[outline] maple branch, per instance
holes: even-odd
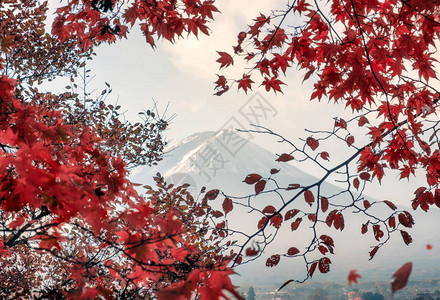
[[[331,23],[326,16],[321,10],[320,6],[318,5],[317,0],[314,0],[314,2],[316,6],[317,10],[320,14],[325,20],[328,23],[329,27],[332,30],[329,32],[333,32],[337,37],[340,42],[343,43],[343,39],[340,37],[338,33],[334,28]],[[333,41],[333,36],[332,39]]]
[[[233,197],[226,195],[224,196],[236,199],[248,198],[248,204],[245,204],[240,201],[233,203],[251,208],[250,212],[257,211],[265,216],[265,220],[260,221],[258,230],[250,234],[227,228],[230,233],[239,233],[246,238],[239,247],[237,254],[233,260],[232,267],[242,263],[241,261],[246,247],[258,237],[263,237],[264,241],[255,243],[258,246],[258,252],[255,257],[249,258],[245,263],[255,260],[261,256],[266,248],[274,239],[278,232],[278,227],[269,241],[266,235],[265,231],[271,223],[273,219],[282,216],[282,212],[293,203],[302,195],[314,188],[317,189],[317,199],[321,199],[321,186],[329,177],[332,173],[339,173],[340,168],[345,168],[344,174],[346,174],[347,189],[329,197],[329,199],[348,191],[352,200],[351,204],[330,204],[333,206],[339,208],[339,213],[353,207],[357,212],[361,212],[370,219],[365,225],[372,224],[375,233],[380,234],[380,226],[386,229],[386,235],[377,237],[382,239],[374,248],[370,253],[370,259],[372,259],[379,248],[386,244],[391,237],[391,233],[396,232],[398,228],[391,229],[386,221],[399,213],[399,211],[394,211],[387,219],[382,219],[367,211],[368,207],[362,208],[357,204],[365,188],[365,182],[359,196],[355,196],[351,191],[349,164],[355,160],[364,150],[372,146],[373,142],[367,144],[360,148],[356,148],[356,151],[343,161],[331,168],[324,168],[318,161],[307,154],[281,135],[276,133],[265,127],[250,124],[260,130],[244,130],[236,129],[240,132],[247,132],[263,134],[268,134],[280,138],[282,142],[286,142],[292,146],[294,150],[290,154],[295,151],[299,151],[309,159],[320,166],[325,171],[324,175],[314,182],[300,187],[295,193],[295,195],[286,200],[276,191],[281,188],[274,179],[268,178],[276,183],[276,189],[262,191],[261,194],[277,192],[282,199],[282,205],[270,214],[265,214],[260,210],[252,206],[250,202],[250,196],[242,197]],[[312,229],[313,235],[305,251],[300,256],[302,256],[306,265],[307,275],[303,280],[290,280],[297,282],[304,282],[310,278],[309,269],[311,265],[316,263],[316,261],[308,261],[307,256],[310,252],[315,251],[320,243],[316,229],[318,222],[324,222],[316,217],[313,222]],[[404,120],[388,131],[382,133],[382,139],[397,130],[409,122]],[[320,208],[320,202],[316,200],[316,205],[314,215],[317,216]],[[334,128],[333,132],[328,132],[329,136],[338,136]],[[310,215],[307,213],[303,212],[303,217]],[[374,202],[368,205],[373,205],[380,202]],[[298,257],[297,254],[292,257]],[[405,238],[402,232],[402,236]]]
[[[424,14],[420,12],[416,9],[412,9],[428,20],[438,25],[440,25],[440,22],[437,21]],[[401,2],[405,5],[411,8],[413,8],[409,3],[408,5],[408,1],[400,0],[400,2]]]
[[[17,243],[17,241],[23,233],[29,229],[34,223],[33,221],[39,220],[46,216],[50,215],[51,213],[46,206],[42,206],[39,215],[35,216],[32,220],[32,221],[28,223],[17,231],[5,244],[6,246],[11,247],[15,246]]]
[[[353,1],[354,0],[350,0],[352,5],[353,11],[359,30],[363,43],[364,48],[366,55],[366,57],[372,73],[375,79],[381,88],[386,98],[387,108],[388,112],[388,116],[393,125],[394,128],[398,127],[397,126],[395,122],[395,118],[392,114],[390,109],[390,105],[388,97],[388,94],[384,87],[380,81],[373,67],[370,56],[366,41],[365,40],[364,31],[360,22],[359,17],[356,11],[355,5]],[[405,141],[405,140],[399,131],[397,131],[397,133],[401,139],[407,151],[412,155],[415,160],[417,158],[416,157],[414,153],[408,147]]]

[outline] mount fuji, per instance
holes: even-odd
[[[276,162],[277,155],[252,142],[252,133],[234,132],[224,130],[196,133],[167,147],[163,160],[154,167],[141,167],[134,170],[130,178],[132,182],[153,185],[152,177],[159,171],[167,182],[177,184],[189,183],[191,192],[196,197],[204,186],[206,190],[218,189],[228,195],[243,196],[254,194],[253,186],[242,182],[248,174],[255,173],[267,176],[272,168],[281,169],[276,176],[278,184],[286,186],[291,183],[297,183],[303,186],[316,182],[318,178],[287,163]],[[440,223],[440,211],[433,207],[426,213],[419,210],[415,211],[408,207],[397,208],[411,211],[416,223],[414,228],[406,230],[413,236],[413,243],[409,246],[405,246],[399,233],[393,234],[387,244],[379,250],[373,260],[369,261],[369,251],[376,242],[370,229],[364,236],[360,231],[361,225],[366,222],[365,215],[349,213],[344,213],[346,228],[342,232],[333,230],[329,231],[335,242],[335,255],[331,255],[331,272],[325,275],[315,274],[313,281],[345,281],[350,270],[357,269],[365,281],[383,281],[390,280],[393,273],[404,263],[412,261],[414,266],[411,279],[420,280],[431,278],[440,278],[440,236],[437,227]],[[285,259],[277,266],[271,269],[265,266],[266,258],[275,253],[285,253],[287,249],[293,245],[304,243],[307,239],[310,224],[302,224],[295,234],[290,231],[280,231],[274,241],[265,251],[266,255],[255,261],[239,266],[235,270],[240,276],[234,276],[234,284],[265,284],[269,283],[281,284],[289,278],[300,279],[304,278],[304,265],[294,259]],[[245,232],[255,231],[258,220],[250,216],[249,209],[235,208],[228,216],[228,223],[238,225]],[[329,194],[337,194],[342,188],[330,183],[324,183],[323,187]],[[272,204],[275,199],[263,198],[264,205]],[[220,207],[223,199],[209,203]],[[429,243],[435,247],[428,252],[425,246]],[[376,201],[369,196],[370,203]]]

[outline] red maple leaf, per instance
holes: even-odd
[[[270,79],[266,77],[265,78],[261,85],[264,85],[266,90],[266,91],[270,91],[271,89],[276,93],[277,91],[282,93],[280,85],[285,84],[275,76],[271,78]]]
[[[248,89],[252,89],[251,87],[254,82],[254,81],[250,79],[250,75],[243,75],[243,78],[237,81],[238,83],[238,89],[243,89],[246,94]]]
[[[232,64],[232,65],[234,64],[232,56],[225,52],[223,52],[217,51],[217,52],[220,56],[220,57],[216,62],[220,63],[220,69],[225,68]]]
[[[358,279],[362,278],[362,276],[358,274],[356,270],[350,270],[348,277],[348,281],[349,285],[353,284],[353,283],[357,284],[358,283]]]

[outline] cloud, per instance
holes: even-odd
[[[248,24],[261,12],[268,16],[273,9],[282,8],[285,4],[285,0],[267,1],[244,1],[225,0],[216,2],[217,8],[222,12],[215,14],[215,20],[209,24],[211,31],[210,36],[199,35],[198,39],[192,36],[188,38],[178,40],[175,44],[164,44],[163,49],[170,54],[171,60],[176,67],[182,71],[198,77],[206,78],[207,76],[212,77],[219,69],[219,64],[215,62],[218,58],[217,51],[224,51],[232,53],[232,46],[236,44],[237,40],[237,34],[242,31],[246,30]],[[244,68],[237,67],[235,71],[243,72]]]

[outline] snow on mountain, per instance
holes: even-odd
[[[256,173],[268,178],[271,168],[281,169],[275,178],[282,185],[297,183],[303,186],[317,181],[317,178],[287,163],[275,162],[278,156],[252,142],[252,133],[239,133],[223,130],[197,133],[167,147],[164,159],[155,167],[142,167],[134,171],[131,177],[132,182],[152,185],[152,177],[159,171],[169,183],[179,184],[188,183],[192,185],[190,189],[196,197],[202,186],[206,186],[207,190],[214,188],[220,189],[228,195],[243,196],[254,194],[253,186],[245,184],[243,180],[249,173]],[[316,274],[314,280],[326,280],[345,281],[349,270],[356,269],[362,274],[364,280],[390,280],[391,276],[403,263],[410,261],[414,262],[413,279],[440,277],[440,236],[436,228],[440,222],[440,214],[438,208],[433,208],[427,213],[418,211],[412,212],[416,222],[415,228],[406,230],[413,236],[414,242],[410,247],[405,246],[398,231],[392,235],[390,241],[381,249],[373,260],[369,261],[370,247],[376,244],[371,228],[364,236],[360,234],[361,225],[367,221],[361,214],[344,213],[346,227],[343,232],[330,231],[324,226],[323,230],[332,235],[336,243],[335,254],[330,257],[332,261],[330,274],[323,276]],[[259,260],[239,267],[235,270],[241,274],[233,280],[238,284],[251,283],[255,284],[267,282],[268,278],[273,282],[281,283],[290,278],[301,279],[304,275],[304,265],[297,261],[286,259],[275,268],[265,268],[265,257],[275,253],[284,254],[289,247],[303,245],[310,237],[309,223],[301,225],[296,233],[289,230],[280,230],[274,243],[266,249],[266,255]],[[240,226],[242,231],[251,232],[256,229],[256,223],[261,216],[255,218],[245,209],[235,208],[228,216],[228,223]],[[262,208],[268,204],[279,205],[280,201],[272,195],[265,197],[264,195],[252,200],[255,206]],[[328,195],[334,195],[341,191],[340,187],[326,182],[321,189]],[[392,212],[385,207],[381,207],[374,212],[380,214],[388,214]],[[307,209],[302,197],[297,204],[301,209]],[[223,199],[209,203],[219,208]],[[425,248],[428,242],[435,247],[428,252]],[[274,187],[269,181],[266,190]],[[411,210],[408,206],[399,209]],[[371,203],[375,200],[367,197]],[[336,198],[332,201],[340,201]]]
[[[163,161],[159,162],[158,166],[152,168],[146,167],[139,168],[133,172],[132,181],[142,183],[151,181],[151,176],[159,172],[172,183],[183,183],[185,179],[194,184],[194,189],[204,186],[215,188],[223,187],[227,183],[226,189],[231,185],[243,187],[243,179],[250,173],[259,173],[267,175],[272,168],[278,168],[282,167],[283,173],[288,174],[288,179],[300,183],[305,184],[315,179],[310,175],[288,164],[275,162],[277,156],[252,142],[252,135],[245,133],[231,133],[226,130],[216,132],[212,131],[197,133],[167,147]]]

